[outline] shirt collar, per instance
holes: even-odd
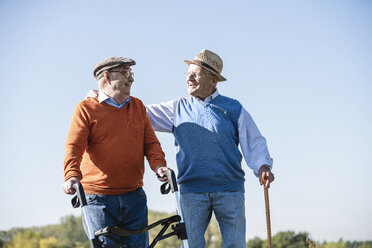
[[[120,108],[122,108],[130,101],[130,97],[128,96],[126,100],[121,104],[120,105],[116,103],[114,99],[106,95],[103,91],[99,91],[98,98],[99,103],[102,104],[100,103],[104,102],[114,107],[122,109]]]
[[[212,100],[218,96],[219,94],[218,90],[216,89],[213,93],[204,99],[204,101],[201,100],[201,99],[194,97],[196,99],[201,102],[208,102]]]
[[[98,100],[100,104],[101,103],[108,99],[110,97],[106,95],[103,91],[99,90],[98,96]]]
[[[211,100],[217,97],[219,94],[218,90],[217,89],[208,97],[210,97],[210,101]]]

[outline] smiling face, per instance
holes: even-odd
[[[104,72],[104,76],[101,81],[101,84],[103,92],[108,96],[113,98],[126,99],[130,94],[131,87],[134,80],[133,75],[130,69],[130,65],[123,65],[125,66],[116,67]]]
[[[190,64],[189,66],[188,73],[186,79],[188,92],[189,94],[202,100],[209,96],[215,91],[217,82],[217,77],[205,69],[199,66],[194,64]]]
[[[129,65],[125,65],[125,66],[115,68],[111,70],[109,70],[110,74],[111,84],[112,90],[118,93],[124,94],[128,96],[130,95],[130,92],[132,84],[134,80],[131,73],[130,67]]]

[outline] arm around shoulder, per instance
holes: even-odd
[[[167,132],[172,132],[173,126],[173,111],[176,100],[171,100],[173,101],[170,101],[158,104],[146,105],[147,114],[154,130],[154,131]]]

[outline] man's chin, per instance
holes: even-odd
[[[188,94],[192,96],[196,96],[196,91],[190,88],[188,88]]]

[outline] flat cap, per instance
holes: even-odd
[[[137,63],[133,60],[129,58],[121,57],[109,57],[100,61],[95,65],[93,73],[94,77],[96,77],[104,71],[113,68],[124,65],[129,65],[131,66],[136,64]]]

